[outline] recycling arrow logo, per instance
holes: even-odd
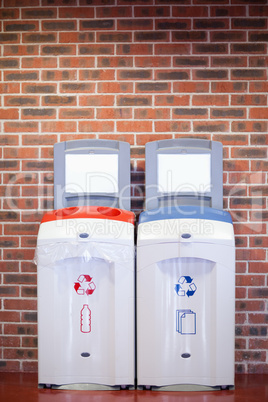
[[[178,282],[175,286],[175,290],[178,296],[187,296],[188,298],[194,295],[197,289],[197,288],[193,280],[194,279],[189,276],[181,276],[178,281]]]
[[[74,283],[74,288],[77,294],[80,295],[92,295],[96,288],[96,286],[92,280],[92,277],[89,275],[83,275],[83,274],[78,277],[77,282]]]

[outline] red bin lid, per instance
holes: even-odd
[[[56,220],[71,219],[106,219],[110,220],[121,221],[130,223],[135,224],[135,214],[132,212],[117,208],[113,208],[104,206],[79,206],[75,207],[71,207],[55,210],[51,212],[46,213],[42,219],[41,223],[48,222]]]

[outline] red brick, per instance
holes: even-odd
[[[17,21],[4,21],[3,24],[4,31],[9,32],[18,32],[33,31],[37,31],[39,28],[39,22],[37,21],[29,20],[31,21],[24,20],[21,20]]]
[[[150,95],[118,95],[117,98],[117,106],[138,106],[142,107],[151,106],[152,104],[152,96]]]
[[[41,54],[45,56],[49,55],[48,56],[52,55],[57,56],[64,55],[68,56],[72,55],[76,55],[76,46],[74,45],[64,45],[50,44],[48,45],[42,45],[41,48]]]
[[[20,91],[20,84],[18,83],[0,83],[0,93],[2,94],[9,93],[19,93]]]
[[[149,82],[136,82],[135,85],[135,92],[138,93],[170,93],[171,89],[171,83],[169,82],[160,82],[153,81]]]
[[[79,82],[68,82],[64,83],[60,83],[60,92],[63,93],[93,93],[95,90],[95,83]]]
[[[0,336],[0,346],[2,347],[15,348],[20,346],[20,337],[18,336]]]
[[[132,9],[131,7],[123,6],[124,7],[118,6],[112,6],[112,2],[111,1],[111,6],[107,5],[103,7],[97,7],[96,10],[96,17],[99,18],[117,18],[115,17],[122,18],[127,18],[132,17]]]
[[[90,70],[80,70],[79,73],[79,78],[82,82],[83,80],[90,81],[110,81],[115,79],[115,70],[110,69],[104,70],[96,69],[92,69]]]
[[[241,5],[241,6],[236,5],[235,6],[221,5],[219,6],[211,6],[210,8],[210,12],[212,17],[222,17],[224,14],[224,16],[235,17],[242,17],[246,16],[247,9],[246,8],[246,7]]]
[[[151,119],[155,120],[166,119],[170,119],[170,110],[166,108],[156,108],[152,109],[146,108],[136,108],[134,112],[134,118],[137,119]]]
[[[247,319],[246,313],[236,313],[235,316],[235,321],[236,325],[239,324],[245,324]]]
[[[97,66],[103,68],[113,68],[120,67],[118,68],[127,67],[133,67],[133,57],[119,57],[115,56],[111,57],[101,57],[101,56],[97,58]],[[138,67],[139,67],[137,64],[135,65]],[[143,67],[143,65],[139,66],[142,67]],[[83,59],[84,58],[80,59],[83,60]]]
[[[207,29],[209,30],[214,29],[225,30],[229,29],[229,19],[227,18],[223,18],[219,19],[215,18],[216,19],[211,18],[209,19],[194,19],[193,21],[193,25],[194,29],[200,29],[198,30]]]
[[[32,361],[22,361],[22,368],[24,372],[36,373],[38,370],[38,362]]]
[[[40,99],[39,96],[16,96],[12,95],[14,96],[5,96],[4,99],[4,104],[6,107],[15,106],[39,106]]]
[[[52,33],[41,33],[43,34],[37,33],[30,33],[22,34],[22,42],[31,44],[32,43],[56,43],[57,41],[57,37],[55,33],[54,32]]]
[[[21,159],[38,158],[39,156],[39,150],[36,148],[25,148],[5,147],[4,150],[4,158],[9,159],[11,158],[12,159],[16,158]]]
[[[114,95],[83,95],[79,97],[79,105],[82,106],[96,106],[94,107],[103,106],[113,106],[114,104],[115,99]]]
[[[45,106],[76,106],[77,102],[77,100],[76,96],[64,96],[52,95],[42,96],[42,105]]]
[[[59,118],[62,119],[90,119],[94,118],[94,109],[92,108],[76,108],[72,107],[74,108],[63,108],[59,109]],[[68,122],[68,129],[70,129],[69,124]]]
[[[0,318],[1,322],[20,322],[20,313],[18,312],[12,311],[14,312],[6,311],[0,311]]]
[[[257,5],[253,4],[255,5],[249,5],[249,16],[258,16],[256,17],[264,16],[262,17],[268,16],[268,6],[264,5],[260,5],[256,4]],[[265,3],[264,1],[263,3]]]
[[[69,58],[63,57],[61,58],[60,56],[59,60],[60,68],[91,68],[95,66],[95,58],[93,57],[73,57]]]
[[[266,132],[267,130],[267,126],[268,126],[266,121],[245,121],[241,122],[232,122],[231,124],[231,128],[233,132]]]
[[[247,67],[247,57],[245,56],[220,56],[214,56],[216,57],[212,57],[211,66],[214,67]]]
[[[248,145],[248,137],[247,135],[243,135],[223,134],[217,134],[213,135],[213,141],[219,141],[224,145]],[[231,177],[232,173],[229,173],[229,180],[232,184]],[[234,173],[234,175],[239,175],[239,173]],[[247,178],[249,176],[245,174]]]
[[[231,98],[231,104],[234,105],[267,105],[267,97],[264,95],[259,94],[257,95],[232,95]]]
[[[1,69],[14,69],[19,67],[19,59],[17,58],[8,58],[4,57],[6,58],[0,58],[0,65]]]
[[[191,29],[191,22],[190,20],[186,18],[186,19],[177,18],[173,19],[169,18],[168,19],[162,18],[160,19],[156,19],[155,22],[156,30],[187,30]]]
[[[152,130],[152,122],[148,121],[118,121],[116,124],[117,131],[120,132],[137,132],[135,133],[142,132],[151,132]]]
[[[41,72],[41,80],[44,81],[59,81],[76,80],[77,78],[77,72],[74,70],[63,70],[65,71],[59,70],[47,70]]]
[[[191,53],[191,51],[190,44],[164,44],[166,45],[159,44],[155,44],[155,54],[158,55],[187,55]]]
[[[0,286],[0,296],[5,298],[8,297],[8,298],[15,297],[19,297],[20,289],[20,287],[19,286],[3,285],[5,286]]]
[[[250,339],[249,342],[249,348],[252,349],[259,349],[257,350],[263,349],[267,350],[268,348],[268,339]],[[262,320],[262,322],[261,323],[265,322],[266,318],[267,319],[265,315],[261,314],[256,316],[260,316]],[[253,318],[254,320],[254,315]]]
[[[60,7],[59,10],[59,18],[94,18],[94,8],[92,7]]]
[[[252,67],[268,67],[268,57],[266,56],[251,56],[253,57],[249,57],[249,66]]]
[[[268,107],[264,108],[265,107],[257,107],[255,108],[250,108],[249,114],[249,118],[252,119],[262,119],[267,120],[268,118]]]
[[[11,120],[18,119],[19,117],[19,109],[15,108],[7,108],[5,109],[0,109],[0,119],[5,120]]]
[[[196,6],[172,6],[172,16],[175,17],[184,17],[182,18],[189,17],[199,17],[199,18],[203,17],[207,17],[209,16],[208,13],[209,8],[206,6],[198,6],[194,5]]]
[[[252,297],[253,299],[260,298],[264,299],[268,297],[268,288],[266,287],[259,287],[257,288],[250,288],[248,292],[249,292],[248,296],[251,300]]]
[[[1,11],[0,9],[0,16],[1,20],[10,19],[18,19],[19,17],[19,9],[16,9],[3,7]]]
[[[229,99],[228,95],[193,95],[192,98],[192,105],[195,106],[211,105],[211,106],[215,105],[216,106],[228,106],[229,104]]]
[[[130,32],[126,32],[120,31],[122,32],[112,31],[108,31],[106,32],[97,32],[96,35],[96,42],[109,43],[116,43],[123,42],[127,43],[132,42],[132,35]]]
[[[97,110],[96,108],[97,115],[97,119],[129,119],[133,117],[132,110],[131,108],[98,108]]]
[[[26,19],[33,18],[40,18],[40,17],[48,19],[57,17],[57,10],[54,8],[46,8],[42,7],[42,9],[24,8],[22,8],[22,18]]]
[[[57,136],[55,135],[48,135],[44,136],[36,135],[30,134],[32,135],[23,135],[22,138],[22,145],[36,145],[40,146],[41,145],[53,145],[56,141],[57,143]]]
[[[131,82],[101,82],[97,84],[98,93],[133,93],[133,83]]]
[[[190,96],[188,95],[175,95],[169,94],[171,95],[155,95],[155,106],[167,106],[171,107],[174,106],[189,106],[190,104]]]
[[[184,119],[207,119],[208,117],[208,109],[204,108],[175,108],[177,109],[173,109],[172,115],[174,120],[175,119],[177,118]]]
[[[6,249],[3,254],[3,258],[6,260],[32,260],[34,257],[34,250],[28,249],[19,249],[15,250],[11,249]],[[18,203],[18,208],[21,209],[37,209],[38,207],[38,200],[36,199],[28,199],[30,198],[24,199],[20,198]]]
[[[4,175],[4,183],[7,184],[15,185],[16,184],[23,184],[21,185],[30,184],[38,184],[38,179],[39,181],[38,174],[34,173],[17,173],[15,174],[11,173],[13,174],[8,174]]]
[[[56,110],[51,108],[29,108],[25,109],[22,109],[22,119],[31,119],[29,120],[38,119],[36,120],[45,119],[52,119],[56,117]]]
[[[241,222],[237,223],[234,223],[234,227],[236,235],[237,234],[241,234],[246,235],[246,234],[251,235],[262,234],[266,233],[266,228],[264,224],[260,222],[261,223],[247,222]]]
[[[266,80],[267,78],[267,73],[265,69],[256,69],[250,68],[252,69],[233,69],[231,72],[231,79],[234,80]],[[261,90],[257,92],[262,92]],[[249,84],[252,86],[252,83]]]
[[[29,45],[4,45],[3,56],[35,56],[39,56],[39,46],[37,45],[27,44]]]
[[[257,19],[249,18],[250,19],[244,18],[236,18],[232,19],[232,28],[235,29],[267,29],[267,19],[263,18],[255,18]]]
[[[7,361],[2,360],[2,362],[3,362],[1,366],[0,371],[5,372],[19,372],[20,370],[20,363],[19,361],[5,360]]]
[[[235,359],[237,362],[240,361],[266,361],[266,354],[265,352],[257,351],[259,352],[243,351],[236,351],[235,355]]]
[[[83,56],[86,55],[113,55],[114,53],[114,45],[108,44],[92,44],[88,45],[84,44],[82,45],[78,45],[78,49],[79,55]]]
[[[116,47],[116,54],[119,55],[123,55],[127,56],[132,55],[143,55],[147,56],[153,54],[153,46],[152,44],[148,44],[138,43],[134,44],[130,43],[132,44],[117,44]]]
[[[261,273],[266,274],[268,271],[268,262],[260,261],[257,262],[251,261],[249,263],[249,269],[248,267],[249,273]],[[267,249],[267,246],[268,242],[266,237],[266,241],[263,245],[262,243],[262,247],[266,247]],[[253,240],[255,239],[250,239]],[[266,242],[266,246],[265,245]]]
[[[233,184],[242,183],[248,183],[246,184],[255,183],[262,183],[265,178],[265,174],[261,172],[255,173],[250,173],[252,174],[241,172],[230,172],[229,175],[229,182]]]
[[[76,123],[72,121],[70,122],[71,121],[64,122],[66,121],[51,121],[47,122],[42,122],[41,125],[41,130],[44,134],[45,132],[50,133],[55,132],[59,133],[66,132],[75,132],[76,130]]]
[[[189,132],[191,128],[190,123],[187,121],[183,122],[175,119],[176,120],[168,121],[157,121],[154,123],[155,127],[155,130],[157,133],[162,132],[181,132],[186,133],[184,132]],[[157,139],[159,138],[159,134],[157,134]]]
[[[126,18],[128,19],[118,19],[117,22],[117,29],[120,30],[129,30],[140,31],[138,30],[144,31],[149,30],[153,30],[154,26],[154,22],[153,19],[137,19],[139,18],[132,19]]]
[[[114,132],[114,122],[112,121],[94,121],[82,122],[82,121],[78,123],[79,128],[79,132],[90,132],[88,133],[95,132]]]
[[[175,93],[179,92],[184,94],[187,93],[202,93],[209,92],[209,83],[207,82],[196,82],[192,81],[194,82],[175,82],[173,85],[173,89]]]
[[[264,286],[265,284],[265,276],[263,275],[236,275],[236,286]],[[244,251],[239,249],[238,252],[238,259],[242,259],[246,260],[246,255],[248,251],[247,249],[244,256],[244,258],[239,258],[241,254],[242,254],[243,257],[243,253],[240,253],[240,251]],[[254,255],[253,254],[253,258],[250,257],[249,259],[254,259]],[[264,250],[263,250],[261,251],[266,251]]]
[[[246,117],[247,110],[244,108],[239,108],[241,109],[235,108],[214,108],[210,109],[210,114],[211,118],[230,119],[245,119]]]
[[[211,88],[212,93],[243,93],[247,92],[248,88],[248,84],[245,82],[212,82],[211,87]]]
[[[59,42],[62,43],[86,43],[95,42],[95,33],[91,32],[59,32]]]
[[[251,163],[251,170],[254,171],[260,171],[258,170],[264,171],[268,171],[268,162],[264,160],[254,161],[254,159]]]

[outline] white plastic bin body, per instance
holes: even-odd
[[[138,386],[169,387],[185,384],[196,386],[221,387],[234,386],[235,286],[235,252],[233,227],[230,216],[227,212],[206,208],[202,210],[197,207],[180,207],[179,213],[173,208],[167,214],[167,210],[149,211],[142,214],[138,228],[137,253],[137,376]]]
[[[79,207],[55,211],[57,219],[51,214],[46,217],[41,224],[38,239],[37,252],[38,278],[38,342],[39,384],[63,385],[68,384],[95,384],[111,386],[134,385],[134,379],[134,214],[118,209],[95,207]]]

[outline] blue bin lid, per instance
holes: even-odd
[[[193,206],[187,206],[177,205],[179,206],[168,207],[164,207],[156,209],[145,211],[140,214],[139,220],[139,224],[141,223],[159,220],[174,219],[198,219],[220,221],[229,223],[233,224],[232,219],[230,213],[226,211],[207,207]]]

